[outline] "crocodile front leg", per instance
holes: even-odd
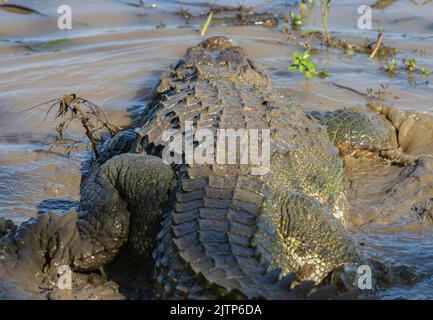
[[[321,113],[317,111],[312,111],[307,113],[308,116],[318,121],[326,127],[330,138],[339,149],[341,154],[377,153],[394,163],[407,164],[411,164],[418,159],[418,155],[428,154],[432,151],[433,123],[431,117],[417,112],[401,112],[396,107],[380,106],[373,106],[357,109],[353,108],[349,109],[342,109]]]
[[[52,213],[41,215],[24,223],[15,230],[8,233],[0,240],[0,257],[9,274],[13,277],[15,273],[23,272],[34,275],[46,273],[56,275],[58,266],[67,265],[76,271],[97,269],[112,260],[129,237],[133,237],[142,255],[149,255],[155,240],[163,203],[167,200],[173,177],[172,170],[157,157],[134,154],[123,154],[112,158],[90,172],[83,182],[81,190],[81,199],[78,212],[73,211],[63,215]],[[132,223],[140,224],[139,228],[131,228]]]

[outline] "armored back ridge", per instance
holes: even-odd
[[[173,166],[177,181],[173,194],[173,204],[166,213],[154,255],[156,284],[160,297],[194,298],[211,298],[239,293],[245,297],[284,297],[283,293],[271,288],[271,280],[265,276],[275,268],[281,268],[283,276],[297,270],[299,280],[311,279],[318,282],[335,267],[354,260],[350,242],[332,213],[343,219],[345,205],[343,170],[337,151],[322,128],[306,117],[302,111],[274,91],[265,72],[247,57],[242,48],[234,46],[225,38],[216,36],[188,50],[185,58],[163,76],[147,109],[134,125],[140,137],[133,149],[159,156],[168,143],[163,133],[171,129],[183,131],[187,122],[191,120],[194,130],[209,129],[216,135],[222,129],[270,129],[270,165],[268,174],[252,175],[253,165],[240,163],[239,153],[235,164],[179,164]],[[194,149],[200,148],[200,142],[195,141]]]

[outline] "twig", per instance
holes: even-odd
[[[379,50],[381,46],[384,36],[383,32],[380,32],[378,35],[377,41],[374,49],[371,54],[369,58],[372,59],[373,59]]]
[[[202,37],[204,37],[212,19],[213,14],[212,10],[209,14],[207,19],[201,30],[200,35]]]
[[[364,93],[363,93],[353,88],[346,86],[333,82],[332,83],[333,85],[340,88],[351,91],[352,92],[362,96],[366,97],[369,95]]]

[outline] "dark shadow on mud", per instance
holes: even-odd
[[[145,261],[140,261],[130,253],[130,250],[127,243],[121,250],[114,260],[106,266],[105,265],[104,270],[109,279],[117,283],[119,287],[119,293],[123,295],[126,299],[135,300],[147,300],[154,299],[153,292],[153,263],[152,259]]]

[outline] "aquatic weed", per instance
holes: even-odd
[[[109,122],[107,117],[101,108],[89,100],[72,93],[73,94],[68,94],[59,99],[53,99],[34,106],[25,111],[29,111],[44,105],[50,104],[50,106],[43,121],[45,121],[48,115],[54,107],[58,107],[55,119],[66,119],[60,121],[55,128],[57,135],[57,141],[64,142],[64,132],[73,121],[78,120],[85,131],[85,134],[90,142],[95,155],[98,156],[98,152],[97,147],[102,138],[96,133],[103,129],[107,130],[112,137],[121,129]]]
[[[398,65],[398,63],[396,59],[392,59],[390,65],[384,65],[384,70],[388,72],[388,73],[391,77],[393,76]]]
[[[298,30],[302,27],[304,23],[303,20],[303,16],[300,14],[296,15],[294,12],[290,12],[289,17],[290,17],[291,25],[291,29],[294,30]]]
[[[288,68],[290,71],[297,70],[304,75],[307,80],[316,76],[321,78],[333,76],[331,73],[324,69],[316,70],[316,65],[311,59],[311,55],[309,51],[302,54],[296,51],[293,55],[293,59],[291,64]]]
[[[329,13],[329,11],[332,0],[322,0],[320,1],[321,5],[320,9],[322,18],[322,22],[324,29],[326,37],[327,44],[328,46],[331,42],[331,37],[328,29],[327,20]]]

